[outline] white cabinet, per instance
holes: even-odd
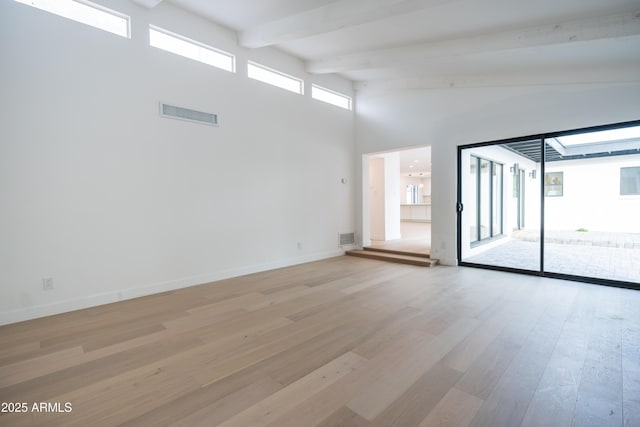
[[[401,221],[429,222],[431,221],[431,204],[402,204],[400,208],[401,212]]]

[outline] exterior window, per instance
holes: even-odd
[[[248,77],[280,88],[289,91],[299,94],[304,94],[304,84],[303,80],[297,78],[283,73],[279,71],[269,68],[251,61],[248,61]]]
[[[470,206],[475,210],[471,226],[471,242],[476,243],[503,234],[503,228],[502,214],[503,206],[503,165],[498,163],[475,156],[470,156],[471,162],[470,168],[471,178],[471,202]]]
[[[563,172],[551,172],[549,173],[545,173],[544,192],[545,197],[563,197]]]
[[[620,169],[620,195],[640,195],[640,167],[624,167]]]
[[[150,45],[169,52],[218,68],[231,72],[235,72],[235,56],[231,54],[171,32],[167,30],[150,25],[149,29]]]
[[[419,189],[418,185],[407,185],[406,188],[406,203],[409,204],[415,204],[419,203]]]
[[[17,2],[43,10],[53,14],[109,32],[113,33],[126,38],[130,38],[130,19],[128,16],[87,1],[61,0],[16,0]]]
[[[352,99],[346,95],[312,84],[312,98],[324,102],[349,110],[353,109],[352,108]]]

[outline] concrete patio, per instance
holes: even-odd
[[[545,237],[545,271],[574,275],[632,282],[640,284],[640,234],[589,231],[585,232],[552,230],[547,230]],[[514,233],[500,245],[475,256],[463,259],[462,261],[476,263],[531,270],[539,270],[539,234],[537,230],[523,230]]]

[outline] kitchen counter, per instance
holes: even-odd
[[[420,203],[416,204],[400,204],[400,213],[401,221],[427,222],[431,222],[431,203]]]

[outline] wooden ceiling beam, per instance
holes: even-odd
[[[458,0],[343,0],[314,9],[263,24],[239,33],[239,40],[241,46],[249,48],[258,48],[290,41],[333,31],[399,15],[406,14]]]
[[[391,68],[401,65],[424,64],[435,58],[486,53],[518,49],[539,47],[627,37],[640,36],[640,11],[630,13],[613,15],[538,26],[522,29],[426,43],[403,47],[362,52],[327,59],[307,62],[307,72],[318,74],[345,72],[355,70]]]
[[[537,86],[558,85],[603,84],[640,83],[640,66],[612,66],[603,68],[578,68],[556,69],[547,68],[542,71],[534,71],[523,73],[505,73],[486,75],[459,76],[444,78],[435,77],[403,78],[399,79],[361,82],[354,82],[354,89],[358,91],[376,91],[416,89],[445,89],[491,87]]]
[[[135,3],[146,8],[151,9],[155,7],[160,3],[163,1],[161,0],[131,0]]]

